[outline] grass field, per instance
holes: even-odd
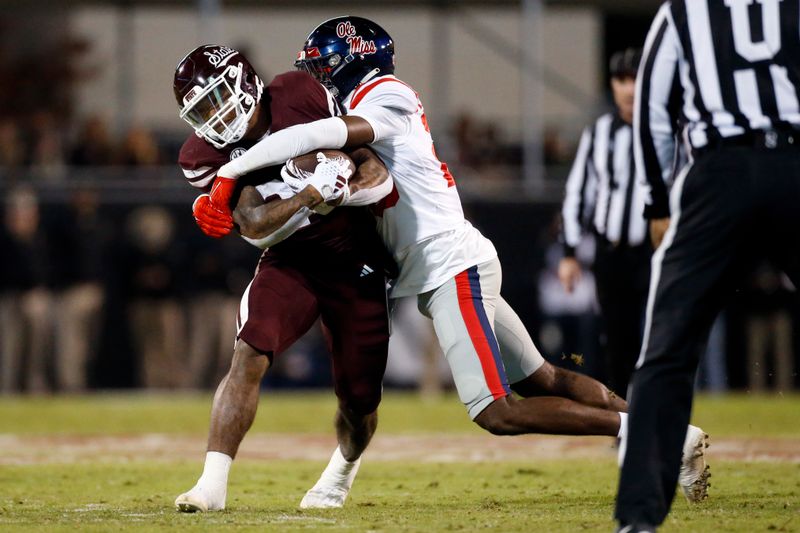
[[[617,472],[609,438],[528,437],[494,438],[473,427],[454,396],[424,403],[412,395],[388,395],[382,404],[379,432],[367,455],[347,506],[344,510],[301,512],[295,507],[306,490],[313,484],[335,445],[330,423],[334,405],[331,394],[267,395],[233,469],[226,512],[201,515],[182,515],[171,509],[174,497],[191,486],[200,472],[210,399],[208,395],[101,395],[84,397],[0,399],[0,531],[478,531],[612,531],[611,515]],[[800,531],[800,397],[729,396],[699,399],[693,418],[713,436],[709,456],[714,474],[710,501],[691,507],[679,496],[663,531]]]

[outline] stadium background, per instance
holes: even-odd
[[[420,0],[356,1],[110,1],[0,0],[0,351],[0,523],[39,531],[42,523],[57,527],[139,528],[173,527],[184,519],[168,516],[171,501],[199,472],[211,393],[230,356],[234,313],[259,253],[236,238],[206,239],[192,222],[190,207],[195,195],[175,164],[178,148],[190,131],[178,118],[170,83],[176,63],[193,46],[216,41],[243,49],[265,79],[288,69],[305,35],[317,22],[346,12],[371,17],[396,38],[398,75],[421,92],[440,156],[452,169],[470,219],[496,244],[504,267],[504,296],[514,305],[549,361],[599,376],[599,325],[590,274],[575,297],[567,298],[557,283],[558,215],[565,180],[582,127],[609,107],[607,59],[616,49],[641,45],[659,1]],[[449,383],[427,323],[407,301],[399,310],[386,384],[407,392],[387,395],[372,457],[378,462],[356,486],[347,514],[306,520],[293,514],[297,499],[329,454],[333,406],[328,365],[316,328],[280,359],[265,381],[265,389],[305,389],[299,394],[269,395],[241,454],[248,467],[233,482],[231,506],[241,512],[206,524],[211,529],[231,524],[366,529],[520,529],[520,519],[548,530],[608,529],[615,470],[610,443],[596,439],[491,439],[471,426],[453,393],[436,396]],[[697,418],[717,439],[722,464],[715,475],[734,479],[716,490],[716,505],[702,512],[708,531],[798,528],[797,422],[798,312],[792,289],[766,265],[740,289],[715,331],[699,386],[719,395],[701,395]],[[682,505],[668,527],[679,530],[698,517]],[[434,474],[412,464],[415,453],[438,465]],[[392,507],[397,492],[407,500],[407,508]],[[774,358],[790,369],[776,376]],[[588,240],[582,255],[589,265],[592,245]],[[477,523],[470,515],[475,508],[487,519]],[[755,352],[767,355],[763,363],[747,358]],[[542,507],[527,515],[532,500]],[[778,394],[757,395],[763,386]],[[414,509],[399,523],[397,513]],[[475,476],[486,481],[475,491]]]

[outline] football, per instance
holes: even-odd
[[[345,161],[350,169],[350,173],[346,177],[352,176],[356,168],[354,162],[348,155],[341,151],[337,150],[318,150],[289,160],[286,164],[286,169],[289,174],[298,179],[307,179],[315,170],[318,164],[317,154],[321,153],[329,159],[340,160]]]

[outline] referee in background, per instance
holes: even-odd
[[[638,79],[634,131],[637,164],[643,168],[651,189],[649,216],[656,218],[672,217],[662,242],[654,254],[642,351],[632,381],[628,435],[621,447],[623,460],[615,515],[623,532],[654,531],[668,513],[675,490],[684,439],[692,405],[694,374],[713,319],[741,280],[760,258],[769,257],[800,287],[800,18],[800,0],[670,0],[661,7],[650,30]],[[668,199],[664,179],[671,175],[676,142],[671,127],[676,119],[681,125],[681,137],[691,155],[690,162],[678,173]],[[699,476],[698,489],[705,490],[705,476]]]
[[[614,54],[610,61],[611,86],[616,110],[603,115],[584,131],[573,166],[567,181],[562,213],[564,257],[559,264],[558,273],[561,284],[568,293],[573,290],[581,275],[581,267],[574,253],[586,229],[595,235],[596,249],[593,267],[598,301],[601,308],[605,338],[604,349],[606,382],[611,390],[624,397],[641,345],[641,328],[647,296],[652,248],[647,238],[648,224],[644,217],[646,190],[642,179],[638,179],[634,162],[632,127],[634,107],[635,81],[642,50],[630,48]]]

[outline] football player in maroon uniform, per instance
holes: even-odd
[[[392,181],[382,163],[369,149],[361,148],[349,154],[358,168],[347,183],[348,170],[339,159],[322,157],[304,189],[296,194],[280,179],[280,169],[270,168],[257,171],[250,181],[229,194],[240,235],[264,250],[253,279],[243,295],[237,322],[237,337],[230,370],[219,386],[213,402],[205,467],[195,487],[175,499],[177,508],[185,512],[224,510],[229,469],[240,443],[255,418],[261,380],[274,358],[291,345],[321,317],[333,364],[335,391],[339,401],[335,424],[339,444],[320,480],[302,499],[301,508],[342,507],[356,474],[362,453],[375,431],[389,336],[385,274],[392,266],[367,207],[392,191]],[[245,151],[264,136],[288,127],[339,114],[339,106],[323,86],[306,73],[290,72],[277,76],[266,88],[242,53],[224,46],[206,45],[194,50],[179,62],[173,82],[181,117],[195,129],[180,151],[179,162],[190,184],[205,191],[213,187],[217,168]],[[197,223],[207,235],[218,237],[228,233],[233,224],[210,204],[208,194],[202,194],[192,206]],[[350,207],[331,210],[331,203]]]

